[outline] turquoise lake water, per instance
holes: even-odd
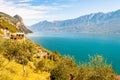
[[[103,56],[107,61],[107,62],[112,64],[113,65],[113,69],[119,74],[120,74],[120,35],[114,35],[110,34],[112,35],[95,34],[88,34],[72,33],[52,33],[48,32],[50,33],[39,33],[28,35],[27,37],[31,39],[41,45],[45,48],[52,51],[57,51],[61,54],[63,55],[67,55],[74,56],[74,57],[77,62],[86,61],[88,60],[88,55],[89,55],[93,56],[91,55],[99,54]]]

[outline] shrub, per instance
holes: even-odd
[[[73,59],[69,57],[63,57],[65,58],[61,58],[56,64],[57,64],[56,67],[57,68],[54,68],[51,72],[51,80],[76,80],[78,74],[77,74],[79,69],[77,65],[75,63]]]
[[[34,64],[36,68],[36,71],[43,71],[50,72],[55,66],[54,65],[54,61],[47,59],[42,59],[39,61],[34,63],[36,64]]]
[[[51,71],[51,80],[116,80],[116,75],[114,71],[113,70],[111,65],[106,64],[106,62],[103,58],[102,56],[97,55],[93,57],[90,57],[90,61],[86,63],[81,64],[80,66],[76,65],[73,59],[69,57],[65,57],[60,59],[58,63],[57,61],[56,67]]]
[[[104,60],[102,56],[97,55],[93,57],[90,57],[90,61],[84,64],[80,65],[79,74],[77,80],[116,80],[116,77],[115,79],[116,75],[112,68],[112,65],[108,65],[105,60]]]

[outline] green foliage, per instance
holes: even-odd
[[[90,61],[86,63],[82,64],[78,67],[75,63],[73,59],[69,57],[65,57],[60,60],[57,64],[57,67],[52,70],[51,73],[51,80],[116,80],[116,75],[112,69],[112,66],[107,64],[106,63],[102,56],[97,55],[93,57],[90,57]]]
[[[70,57],[65,57],[61,58],[58,62],[55,63],[57,64],[55,68],[51,71],[51,80],[76,80],[78,73],[79,68],[72,58]]]
[[[50,80],[49,78],[50,76],[51,80],[116,80],[116,73],[113,71],[112,66],[113,65],[108,65],[102,56],[98,55],[91,57],[90,55],[89,59],[90,58],[89,62],[83,63],[81,65],[77,65],[74,60],[73,58],[66,56],[62,56],[57,52],[56,51],[54,52],[53,53],[43,48],[37,44],[27,39],[25,40],[17,40],[5,39],[0,37],[0,80],[39,80]],[[42,50],[42,53],[48,53],[50,58],[40,58],[39,56],[41,52]],[[46,74],[42,75],[40,75],[44,73]],[[22,76],[25,75],[27,76]]]
[[[0,28],[6,29],[4,28],[6,28],[11,32],[18,32],[18,30],[15,26],[11,24],[7,21],[3,20],[5,19],[0,19]]]
[[[21,64],[25,64],[25,65],[29,62],[27,61],[32,61],[32,57],[34,53],[34,48],[32,44],[28,41],[24,41],[20,42],[22,41],[10,40],[6,40],[3,45],[4,47],[4,52],[5,50],[4,56],[10,60],[14,60],[19,63]]]
[[[53,60],[45,59],[41,59],[40,61],[36,62],[35,63],[36,71],[44,71],[49,72],[55,67],[54,62]]]
[[[5,39],[0,36],[0,54],[5,51],[3,49],[4,47],[3,46]]]
[[[53,59],[54,61],[58,62],[62,56],[61,56],[59,52],[56,51],[52,53]]]
[[[116,80],[116,76],[113,70],[111,65],[106,64],[106,62],[102,56],[98,55],[97,55],[93,57],[90,57],[90,61],[87,63],[80,65],[79,76],[78,75],[78,80]]]
[[[40,80],[41,78],[40,74],[42,73],[37,72],[33,72],[38,68],[33,68],[37,66],[33,65],[37,62],[35,61],[39,61],[39,58],[35,58],[34,56],[37,52],[38,50],[39,49],[37,48],[42,49],[42,48],[31,41],[27,39],[25,40],[20,40],[20,41],[8,39],[0,38],[0,59],[1,57],[0,62],[0,80],[17,80],[15,79],[20,80]],[[50,74],[46,72],[45,75],[42,76],[44,80],[49,80],[49,75],[47,74]],[[49,65],[54,64],[49,60],[44,64],[50,63]],[[44,70],[47,69],[45,66]],[[13,65],[16,67],[11,66]],[[6,66],[10,65],[9,66],[9,67]],[[25,79],[22,78],[24,77]],[[31,63],[33,64],[30,64]],[[16,70],[17,69],[19,70]]]

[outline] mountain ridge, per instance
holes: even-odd
[[[38,31],[36,32],[43,31],[59,32],[75,32],[90,33],[120,33],[120,8],[119,10],[106,13],[101,12],[88,14],[88,15],[81,16],[77,18],[71,19],[60,21],[56,21],[50,22],[46,20],[41,22],[38,22],[38,23],[31,26],[30,29],[34,31],[34,32]]]
[[[14,30],[12,32],[19,32],[17,31],[22,32],[23,32],[27,34],[27,33],[31,33],[33,32],[26,28],[26,27],[23,22],[22,17],[21,17],[18,15],[13,16],[13,17],[5,13],[1,12],[0,13],[0,27],[3,28],[11,29],[11,27],[14,29],[16,28],[18,30],[14,31]]]

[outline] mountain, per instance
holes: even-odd
[[[16,15],[13,17],[9,15],[2,12],[0,12],[0,28],[6,28],[12,32],[20,32],[29,33],[33,32],[31,31],[25,27],[25,26],[22,19],[19,15]]]
[[[61,21],[56,21],[52,22],[46,21],[47,20],[38,23],[31,26],[30,29],[34,31],[34,32],[38,31],[36,32],[42,31],[61,32],[74,32],[89,33],[120,33],[120,10],[115,11],[106,13],[98,12],[100,13],[91,13],[91,14],[78,17],[79,18],[65,20]]]

